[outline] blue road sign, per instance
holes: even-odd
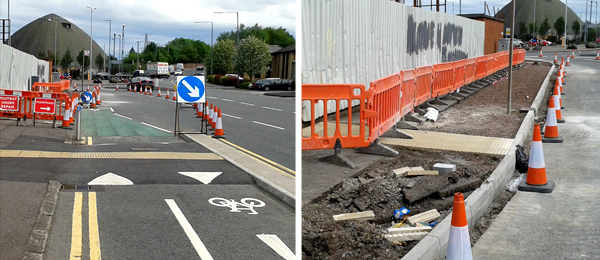
[[[205,80],[204,76],[177,76],[177,103],[201,103],[205,102]]]
[[[84,103],[88,103],[92,101],[92,93],[90,92],[84,92],[83,94],[82,92],[81,98]]]

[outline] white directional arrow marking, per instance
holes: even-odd
[[[257,235],[258,239],[259,238],[265,243],[269,246],[281,256],[285,259],[290,260],[291,260],[295,259],[295,256],[292,250],[289,249],[278,236],[274,235],[265,234]]]
[[[43,110],[50,111],[50,107],[42,107],[39,109]]]
[[[185,86],[190,92],[189,96],[192,97],[200,97],[199,88],[196,88],[196,86],[193,87],[188,83],[184,80],[182,80],[182,84],[186,85]]]
[[[130,180],[126,178],[113,173],[108,173],[94,179],[87,184],[90,185],[133,185],[134,183]]]
[[[209,184],[213,179],[219,176],[223,172],[179,172],[179,174],[193,178],[205,184]]]

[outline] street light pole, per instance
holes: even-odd
[[[121,47],[121,64],[122,62],[122,61],[124,54],[123,55],[124,51],[124,30],[125,24],[122,24],[122,30]],[[120,70],[121,72],[121,69]]]
[[[598,32],[600,28],[599,29],[598,22],[598,1],[594,2],[596,3],[596,40],[598,37]]]
[[[119,38],[119,47],[120,51],[119,56],[119,74],[121,71],[121,56],[120,58],[121,54],[120,55],[121,51],[121,43],[122,39],[121,34],[117,34],[117,35]]]
[[[561,46],[565,46],[567,43],[567,16],[568,4],[568,0],[565,0],[565,15],[564,32],[564,36],[563,45]]]
[[[201,22],[193,22],[196,23],[210,23],[211,25],[211,54],[210,71],[210,75],[214,74],[212,69],[214,61],[213,60],[213,27],[214,23],[212,22],[203,21]]]
[[[216,14],[232,13],[236,13],[237,21],[236,29],[237,39],[237,45],[239,48],[239,12],[235,11],[237,12],[213,12]]]
[[[53,21],[55,24],[55,29],[54,50],[54,55],[53,66],[56,66],[56,62],[57,48],[57,21],[55,20],[48,19],[48,21]]]
[[[89,5],[86,7],[90,9],[90,63],[88,76],[88,80],[91,80],[91,76],[93,64],[92,60],[93,56],[93,49],[92,51],[93,45],[93,25],[92,21],[93,17],[93,10],[97,9],[94,7],[90,7]]]
[[[139,69],[139,45],[140,41],[137,41],[137,45],[136,60],[136,69]]]
[[[107,68],[107,72],[109,72],[109,74],[110,74],[109,70],[110,71],[108,67],[110,67],[110,39],[111,39],[110,34],[111,36],[112,20],[110,19],[106,19],[103,21],[109,21],[109,34],[108,41],[109,45],[108,50],[109,56],[108,54],[109,58],[109,64]]]
[[[537,0],[534,0],[534,8],[533,19],[532,34],[532,38],[534,38],[535,32],[536,19],[535,19]]]

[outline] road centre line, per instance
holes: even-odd
[[[70,260],[80,260],[82,256],[82,208],[83,194],[80,192],[75,193],[73,210],[72,219],[71,243]]]
[[[172,131],[160,128],[149,124],[144,122],[141,122],[141,124],[157,129],[168,133],[172,133]]]
[[[128,120],[132,120],[134,119],[118,114],[119,113],[114,113],[115,115]]]
[[[248,103],[242,102],[239,103],[245,105],[250,106],[254,106],[256,105]]]
[[[166,202],[173,213],[186,234],[190,240],[193,246],[196,250],[201,259],[206,260],[212,260],[212,257],[189,222],[185,217],[182,212],[173,199],[165,199],[165,203]]]
[[[230,102],[236,102],[234,100],[226,99],[222,99],[223,101]]]
[[[255,121],[251,121],[254,123],[270,127],[282,130],[285,130],[285,128],[280,127],[264,123]]]
[[[275,108],[274,108],[263,106],[262,108],[268,109],[271,110],[278,111],[282,112],[283,110]]]
[[[237,119],[242,119],[239,117],[235,116],[223,113],[222,114],[222,115]]]

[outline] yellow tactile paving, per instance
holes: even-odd
[[[324,136],[324,126],[323,122],[315,123],[315,133],[319,136]],[[333,136],[336,130],[336,124],[332,122],[328,122],[328,136]],[[348,130],[348,124],[340,123],[340,132],[342,136],[347,136],[349,131]],[[360,125],[354,124],[351,127],[352,135],[360,135]],[[302,137],[309,137],[311,132],[311,126],[302,128]],[[365,139],[366,141],[368,139],[368,135],[369,127],[365,125],[365,130],[366,134]]]
[[[413,136],[413,139],[387,138],[383,137],[379,140],[383,144],[402,146],[423,149],[431,149],[457,151],[484,154],[494,156],[504,156],[508,151],[514,139],[464,135],[438,132],[410,130],[401,130],[404,132]]]
[[[38,151],[14,150],[0,150],[0,157],[7,158],[61,158],[84,159],[156,159],[179,160],[223,160],[223,158],[216,154],[212,153],[192,153],[170,152],[60,152]]]

